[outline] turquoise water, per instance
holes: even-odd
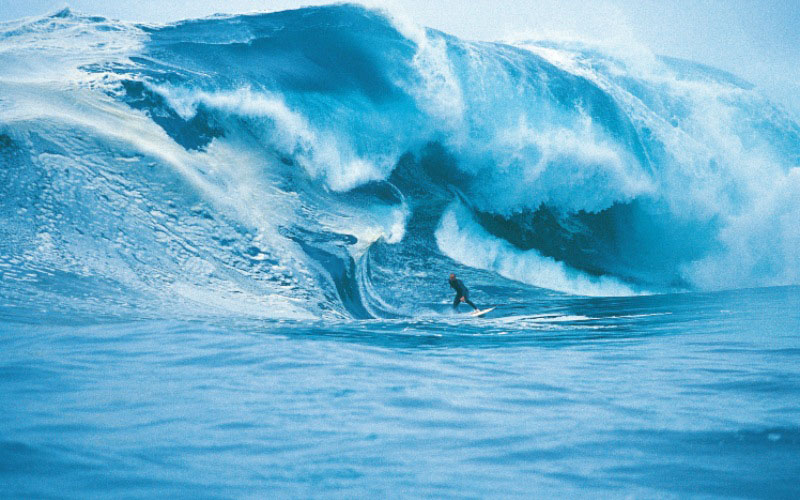
[[[610,50],[580,42],[532,40],[510,44],[467,41],[358,6],[341,5],[265,14],[213,17],[164,25],[139,25],[66,11],[0,25],[0,498],[304,497],[798,497],[800,489],[800,124],[736,75],[632,47]],[[498,308],[478,320],[451,309],[450,272],[464,281],[476,305]]]
[[[324,322],[280,322],[263,320],[76,322],[64,317],[43,322],[13,308],[3,307],[0,395],[6,409],[0,416],[3,496],[12,497],[99,497],[420,496],[469,497],[504,496],[586,496],[791,498],[798,494],[800,469],[800,289],[793,287],[715,293],[608,299],[568,299],[539,307],[501,306],[485,320],[450,318]]]

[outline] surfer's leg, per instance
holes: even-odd
[[[461,299],[461,295],[457,295],[454,300],[453,305],[453,309],[457,309],[457,308],[460,303]]]
[[[474,308],[472,309],[478,310],[479,308],[467,297],[465,297],[463,301],[472,307]]]

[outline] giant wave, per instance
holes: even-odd
[[[800,125],[745,82],[713,68],[636,51],[608,51],[586,43],[531,40],[510,44],[466,41],[357,6],[341,5],[265,14],[214,17],[162,26],[136,25],[65,12],[0,25],[0,267],[7,296],[77,310],[148,313],[153,311],[230,312],[291,318],[404,316],[426,305],[434,309],[446,290],[437,287],[450,270],[469,273],[473,284],[503,283],[583,295],[620,295],[692,289],[720,289],[800,283]]]

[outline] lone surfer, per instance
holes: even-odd
[[[467,288],[461,280],[457,279],[455,274],[451,273],[449,276],[449,281],[450,287],[456,291],[456,296],[453,303],[453,308],[456,310],[460,302],[464,302],[471,306],[475,311],[479,311],[479,309],[469,298],[469,292]]]

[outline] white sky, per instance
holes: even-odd
[[[430,0],[366,0],[369,5],[383,5],[422,25],[433,27],[464,38],[491,40],[512,38],[521,35],[539,36],[556,35],[596,40],[613,39],[620,43],[637,43],[648,46],[654,53],[684,58],[711,65],[734,73],[756,84],[774,100],[783,103],[800,117],[800,0]],[[0,0],[0,21],[48,13],[68,5],[75,11],[138,22],[168,22],[191,17],[200,17],[219,12],[229,13],[282,10],[312,4],[335,3],[323,0],[298,1],[294,0],[124,0],[117,1],[97,0]]]

